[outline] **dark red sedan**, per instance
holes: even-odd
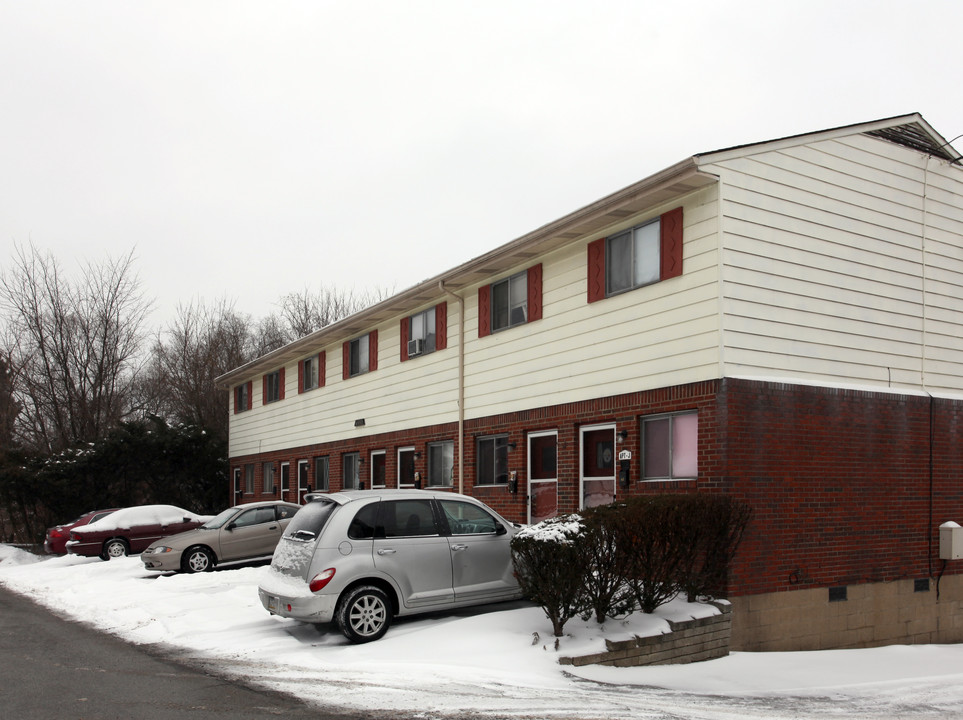
[[[105,560],[130,554],[138,554],[160,538],[194,529],[213,517],[202,516],[172,505],[145,505],[120,509],[103,518],[72,530],[66,548],[68,553],[101,558]]]
[[[45,552],[49,554],[57,554],[61,555],[66,553],[66,543],[70,536],[70,532],[73,528],[83,526],[101,519],[117,509],[99,510],[88,512],[71,522],[58,525],[47,530],[44,546]]]

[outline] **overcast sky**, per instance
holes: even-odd
[[[399,290],[444,271],[698,152],[919,111],[948,140],[963,133],[963,49],[957,37],[963,26],[963,2],[930,0],[705,2],[423,1],[103,2],[0,0],[0,263],[8,263],[18,242],[52,252],[66,269],[133,251],[145,294],[156,302],[154,325],[166,323],[179,303],[231,299],[239,310],[261,318],[288,292],[325,287]]]

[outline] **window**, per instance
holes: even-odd
[[[343,378],[346,379],[367,373],[377,369],[377,344],[378,334],[376,330],[343,344]]]
[[[275,470],[274,462],[265,462],[263,465],[263,492],[266,494],[273,494],[275,490],[275,482],[274,478]]]
[[[454,445],[453,441],[428,443],[428,485],[438,487],[451,487],[453,483],[453,451]]]
[[[236,518],[233,522],[234,527],[244,527],[256,525],[274,521],[276,519],[275,514],[275,508],[272,506],[253,509],[244,512]]]
[[[323,457],[317,457],[314,459],[315,471],[315,481],[316,485],[315,489],[320,492],[326,492],[329,488],[329,458],[325,456]]]
[[[444,512],[452,535],[485,534],[495,534],[498,530],[500,525],[492,516],[476,505],[464,502],[443,499],[439,501]]]
[[[478,438],[476,459],[477,463],[476,485],[482,485],[503,484],[507,483],[508,477],[507,467],[508,439],[507,435]]]
[[[698,473],[698,412],[681,413],[642,418],[642,444],[643,480],[661,479],[696,478]]]
[[[428,536],[438,535],[430,500],[412,499],[383,502],[380,519],[384,530],[384,538]]]
[[[235,413],[246,411],[251,409],[251,383],[249,382],[235,387],[234,397],[235,403]]]
[[[244,466],[243,490],[244,494],[253,494],[254,490],[254,483],[255,465],[252,463]]]
[[[481,286],[478,291],[478,328],[479,338],[498,331],[541,319],[542,315],[542,265],[538,264],[522,272],[489,285]]]
[[[587,294],[589,303],[630,290],[682,275],[683,245],[683,209],[679,207],[645,223],[590,243],[587,248]]]
[[[658,219],[608,238],[606,249],[606,295],[612,295],[656,282],[660,279],[660,223]]]
[[[386,477],[386,452],[382,450],[380,451],[373,451],[370,456],[371,475],[370,480],[370,488],[384,488]]]
[[[263,378],[263,403],[266,404],[278,401],[284,399],[284,368],[278,370],[267,374]]]
[[[409,318],[409,336],[407,346],[409,357],[430,353],[435,350],[436,325],[436,317],[435,308],[430,309],[414,315]]]
[[[342,457],[342,465],[343,471],[342,486],[344,490],[359,489],[359,484],[360,456],[358,452],[344,454]]]
[[[324,368],[325,352],[323,351],[317,355],[306,358],[299,362],[299,393],[309,391],[324,385]]]
[[[528,299],[527,272],[523,272],[493,284],[491,295],[492,331],[495,332],[518,325],[523,324],[527,321]]]

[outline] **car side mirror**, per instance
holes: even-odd
[[[236,527],[236,522],[232,522],[227,525],[225,529],[228,531],[233,531]]]
[[[503,535],[507,533],[507,529],[500,523],[495,523],[495,532],[496,536]]]

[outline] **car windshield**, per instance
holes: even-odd
[[[237,513],[237,508],[228,508],[201,526],[203,529],[219,529],[232,517]]]
[[[335,502],[328,500],[314,500],[303,507],[297,512],[285,531],[284,535],[299,540],[309,540],[317,538],[328,519],[337,506]]]

